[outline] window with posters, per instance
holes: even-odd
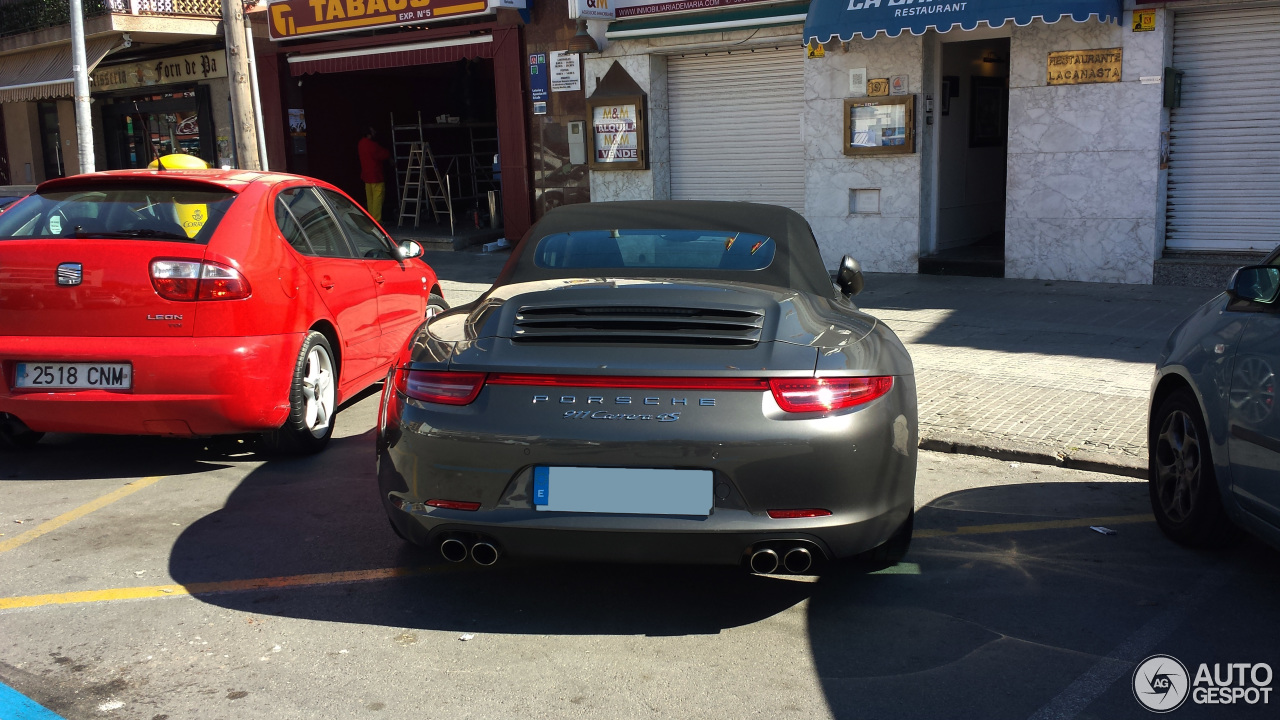
[[[647,128],[645,120],[645,96],[641,94],[600,96],[596,95],[586,101],[590,122],[590,147],[589,166],[594,170],[648,170],[646,146]]]

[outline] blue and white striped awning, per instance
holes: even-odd
[[[1119,20],[1123,10],[1121,0],[812,0],[805,26],[805,42],[847,41],[859,36],[870,39],[882,32],[889,37],[897,37],[905,30],[919,36],[930,29],[945,32],[956,27],[971,31],[984,22],[992,27],[999,27],[1011,20],[1019,26],[1027,25],[1037,18],[1051,24],[1067,17],[1081,23],[1093,17],[1105,22]]]

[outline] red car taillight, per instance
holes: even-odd
[[[177,301],[212,300],[231,300],[248,298],[251,293],[249,284],[242,274],[233,268],[216,263],[185,260],[157,259],[150,263],[151,282],[158,295],[168,300]]]
[[[396,371],[396,386],[398,391],[409,397],[420,401],[450,405],[466,405],[471,403],[479,394],[485,383],[486,373],[458,372],[443,372],[402,369]]]
[[[773,378],[768,381],[776,403],[786,412],[822,412],[847,408],[868,402],[887,394],[893,386],[893,378],[889,376],[877,377],[837,378]]]

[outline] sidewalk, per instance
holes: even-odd
[[[855,299],[862,308],[891,326],[907,346],[916,366],[921,447],[1075,467],[1145,477],[1147,405],[1154,364],[1171,330],[1196,307],[1219,293],[1215,289],[913,275],[867,274],[866,290]]]
[[[859,306],[891,327],[906,345],[914,361],[917,378],[921,448],[990,456],[1016,461],[1052,464],[1145,477],[1147,404],[1154,363],[1171,330],[1196,307],[1219,293],[1216,289],[917,275],[867,274],[866,290],[855,299]],[[485,290],[508,254],[428,253],[451,305],[469,302]]]

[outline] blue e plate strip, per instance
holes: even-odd
[[[535,506],[548,504],[548,491],[549,467],[535,467],[533,470],[533,503]]]
[[[38,704],[7,685],[0,683],[0,718],[7,720],[65,720],[62,717]]]

